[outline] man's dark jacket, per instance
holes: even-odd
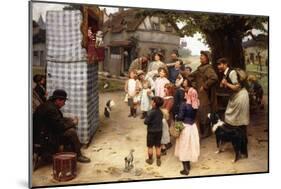
[[[49,100],[48,101],[44,103],[39,106],[38,107],[33,114],[33,138],[34,142],[32,143],[41,143],[42,141],[42,137],[44,137],[45,141],[46,142],[50,145],[57,147],[60,142],[61,142],[63,133],[68,129],[71,128],[75,127],[75,126],[69,119],[63,118],[63,115],[61,111],[55,106],[54,102],[53,102]]]

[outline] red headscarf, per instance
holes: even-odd
[[[187,97],[186,101],[187,99],[186,103],[191,104],[191,105],[194,109],[198,109],[198,108],[200,104],[198,97],[197,91],[193,88],[192,87],[190,88],[189,89],[187,93]]]

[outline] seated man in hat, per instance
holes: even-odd
[[[67,93],[63,90],[55,90],[50,98],[46,102],[42,104],[37,108],[33,114],[33,144],[42,143],[42,140],[46,140],[48,141],[43,141],[47,147],[50,153],[56,153],[60,144],[70,145],[72,151],[77,152],[77,160],[80,162],[86,163],[90,162],[90,159],[82,155],[81,150],[81,145],[75,128],[78,123],[78,118],[68,119],[63,117],[63,113],[59,110],[64,106],[67,99]]]

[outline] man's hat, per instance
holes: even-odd
[[[64,90],[58,89],[54,91],[52,96],[50,96],[50,99],[59,99],[57,98],[62,99],[68,100],[67,95],[67,94]]]
[[[206,56],[208,59],[210,63],[211,60],[211,55],[209,51],[202,51],[204,50],[200,51],[200,54]]]

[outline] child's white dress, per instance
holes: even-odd
[[[149,111],[151,108],[151,99],[153,95],[152,91],[148,88],[149,89],[142,89],[140,96],[140,107],[141,111]],[[150,95],[146,94],[150,91],[151,91],[151,94]]]
[[[167,120],[169,117],[169,111],[168,113],[167,109],[161,109],[162,113],[163,113],[162,126],[162,133],[161,144],[166,144],[170,143],[170,137],[169,128]]]
[[[170,138],[169,127],[166,119],[163,118],[162,121],[163,126],[162,129],[162,133],[161,144],[166,144],[170,143]]]

